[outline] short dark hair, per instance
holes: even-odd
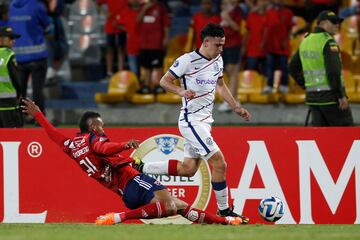
[[[89,129],[88,120],[91,119],[101,117],[99,113],[90,111],[86,111],[82,116],[79,122],[79,126],[81,133],[86,133],[90,131]]]
[[[201,31],[201,42],[203,42],[206,37],[218,37],[223,38],[225,36],[224,31],[224,30],[220,25],[212,23],[208,23]]]

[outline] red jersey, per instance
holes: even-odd
[[[271,8],[267,11],[266,18],[266,48],[267,52],[277,54],[285,55],[289,55],[290,51],[290,45],[289,34],[293,25],[292,19],[293,15],[292,11],[284,7],[279,8]]]
[[[138,24],[136,20],[137,17],[140,11],[140,8],[139,10],[135,10],[131,8],[127,5],[120,13],[120,17],[117,19],[118,23],[124,26],[126,30],[127,34],[127,44],[126,46],[127,54],[133,55],[137,55],[139,54],[140,42],[140,35],[138,31]]]
[[[221,26],[223,27],[225,34],[226,39],[224,48],[227,48],[239,46],[241,45],[242,38],[241,31],[242,13],[240,7],[235,7],[229,14],[233,21],[234,21],[238,24],[239,28],[239,32],[234,30],[224,21],[221,22]]]
[[[159,3],[155,3],[146,11],[143,17],[141,22],[139,24],[139,29],[138,33],[140,36],[141,41],[140,46],[141,49],[151,49],[160,50],[164,49],[163,42],[165,35],[164,29],[170,27],[170,19],[167,12],[166,8],[163,4]]]
[[[247,56],[250,57],[265,57],[266,53],[264,48],[261,45],[264,36],[264,32],[266,25],[266,14],[262,14],[262,15],[256,12],[250,12],[247,19],[246,23],[247,31],[248,31],[247,44],[246,48],[247,50]]]
[[[200,49],[201,43],[200,32],[207,24],[211,23],[220,24],[221,20],[220,16],[218,15],[205,16],[202,12],[197,12],[199,13],[194,14],[192,18],[192,28],[194,29],[194,33],[196,44],[196,48]]]
[[[35,116],[35,118],[44,129],[48,135],[57,145],[61,147],[64,152],[75,161],[88,176],[98,181],[99,183],[113,191],[122,194],[129,180],[130,180],[140,173],[129,165],[133,160],[132,158],[128,158],[120,155],[119,152],[128,149],[125,143],[118,143],[112,142],[105,136],[99,136],[92,132],[83,134],[78,134],[73,139],[65,136],[49,123],[42,113],[38,112]]]
[[[111,34],[123,32],[123,31],[116,27],[116,23],[120,13],[123,8],[127,5],[127,1],[125,0],[106,0],[105,2],[107,3],[108,7],[108,14],[107,19],[105,25],[105,32],[109,34]]]

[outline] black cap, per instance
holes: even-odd
[[[20,38],[22,36],[13,32],[12,28],[11,28],[7,26],[3,26],[5,27],[0,27],[0,37],[10,37],[12,39]]]
[[[317,18],[317,23],[319,24],[321,21],[328,20],[334,24],[338,24],[341,23],[344,19],[337,16],[334,12],[330,11],[324,11],[320,12]]]

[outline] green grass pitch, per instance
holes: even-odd
[[[234,239],[238,240],[242,239],[261,240],[278,240],[282,239],[291,240],[299,239],[304,240],[316,240],[321,239],[326,240],[337,239],[342,240],[349,239],[360,240],[360,225],[262,225],[258,224],[254,225],[227,226],[217,225],[150,225],[128,224],[122,224],[111,226],[98,226],[91,224],[0,224],[0,240],[63,240],[113,240],[134,240],[138,239],[171,240],[213,240],[217,239],[221,240]]]

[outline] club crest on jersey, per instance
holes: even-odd
[[[175,148],[178,142],[178,139],[173,137],[162,137],[160,138],[155,138],[155,140],[158,146],[159,150],[163,152],[163,153],[167,155],[171,153]]]
[[[176,60],[173,65],[173,67],[178,67],[179,66],[179,62],[180,61]]]
[[[220,71],[220,68],[217,62],[215,62],[214,65],[214,69],[216,72]]]

